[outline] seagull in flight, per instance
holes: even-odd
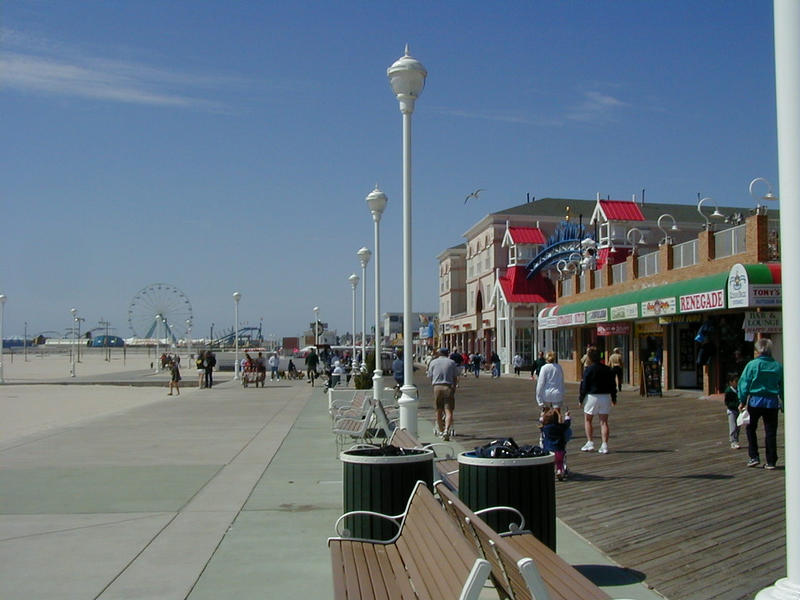
[[[480,192],[485,191],[485,189],[479,188],[466,196],[464,202],[465,205],[470,198],[478,199]]]

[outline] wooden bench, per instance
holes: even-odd
[[[434,462],[434,466],[435,474],[434,479],[443,481],[453,490],[458,490],[458,462],[454,452],[453,447],[445,443],[421,443],[405,429],[398,428],[395,428],[389,441],[390,444],[401,448],[429,448],[433,450],[436,455]]]
[[[367,390],[329,390],[329,412],[334,418],[338,412],[356,407],[362,406],[368,397]]]
[[[447,513],[451,515],[460,527],[462,533],[492,565],[492,579],[501,597],[529,600],[609,600],[610,596],[590,581],[529,532],[517,531],[501,535],[497,533],[467,506],[443,482],[437,482],[435,486]]]
[[[404,514],[391,517],[383,516],[398,523],[398,534],[390,541],[365,540],[336,537],[328,539],[333,569],[334,597],[338,600],[368,600],[382,598],[444,600],[477,600],[491,569],[490,565],[462,535],[455,523],[444,514],[442,507],[423,482],[417,482]],[[337,522],[337,531],[340,524],[347,515],[343,515]]]
[[[358,418],[362,417],[367,410],[369,397],[366,392],[359,392],[354,394],[350,401],[339,401],[335,402],[330,405],[330,413],[333,420],[343,417]]]

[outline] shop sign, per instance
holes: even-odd
[[[614,306],[610,308],[610,320],[619,320],[636,319],[638,316],[638,307],[636,303],[618,306]]]
[[[631,329],[630,323],[610,323],[606,324],[597,324],[597,335],[600,336],[625,335],[629,334]]]
[[[682,313],[691,312],[705,311],[725,308],[725,295],[723,289],[681,296],[679,299],[680,305],[680,310]]]
[[[541,329],[551,329],[557,327],[557,317],[553,316],[543,317],[539,318],[538,323],[538,327],[541,331]]]
[[[665,316],[659,317],[658,321],[660,324],[683,323],[701,322],[705,319],[702,315],[696,314],[686,314],[684,315],[677,315]]]
[[[745,267],[739,263],[731,268],[728,281],[728,308],[735,308],[761,306],[780,306],[782,302],[781,284],[751,285]]]
[[[749,304],[748,292],[749,288],[749,279],[745,267],[740,264],[735,264],[731,269],[728,280],[728,305],[730,308],[743,307],[747,307]]]
[[[637,335],[648,335],[650,334],[661,335],[663,332],[661,325],[655,321],[649,321],[645,322],[637,323],[635,331]]]
[[[747,334],[764,333],[783,333],[782,318],[782,313],[777,311],[767,312],[746,311],[742,327]]]
[[[597,309],[586,312],[586,323],[593,323],[604,322],[608,320],[608,311],[607,307],[602,309]]]
[[[586,321],[586,313],[582,312],[563,315],[557,315],[556,318],[558,327],[584,324]]]
[[[674,314],[676,313],[676,302],[675,297],[664,298],[651,300],[641,303],[641,311],[642,317],[656,316]]]

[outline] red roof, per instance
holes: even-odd
[[[509,227],[509,231],[512,241],[516,244],[547,244],[547,239],[539,228],[521,227]]]
[[[505,274],[498,279],[508,303],[550,303],[555,302],[555,290],[551,281],[540,274],[531,279],[527,279],[527,270],[522,265],[508,268]]]
[[[608,220],[631,221],[644,221],[645,218],[639,207],[639,205],[632,201],[600,200],[599,203],[604,214]]]

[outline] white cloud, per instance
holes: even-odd
[[[195,92],[200,88],[212,89],[225,87],[234,82],[233,78],[201,76],[155,68],[142,64],[87,56],[41,38],[35,38],[13,30],[2,30],[4,45],[13,49],[0,55],[0,84],[3,88],[25,93],[88,98],[116,102],[156,106],[216,110],[221,108],[219,103],[204,98]]]
[[[583,100],[573,106],[567,111],[566,118],[574,121],[600,123],[613,120],[617,110],[631,105],[614,97],[604,93],[596,91],[587,91],[583,93]]]
[[[552,126],[561,124],[559,121],[512,111],[472,110],[460,109],[440,108],[434,107],[433,110],[441,114],[458,117],[488,121],[537,126]]]

